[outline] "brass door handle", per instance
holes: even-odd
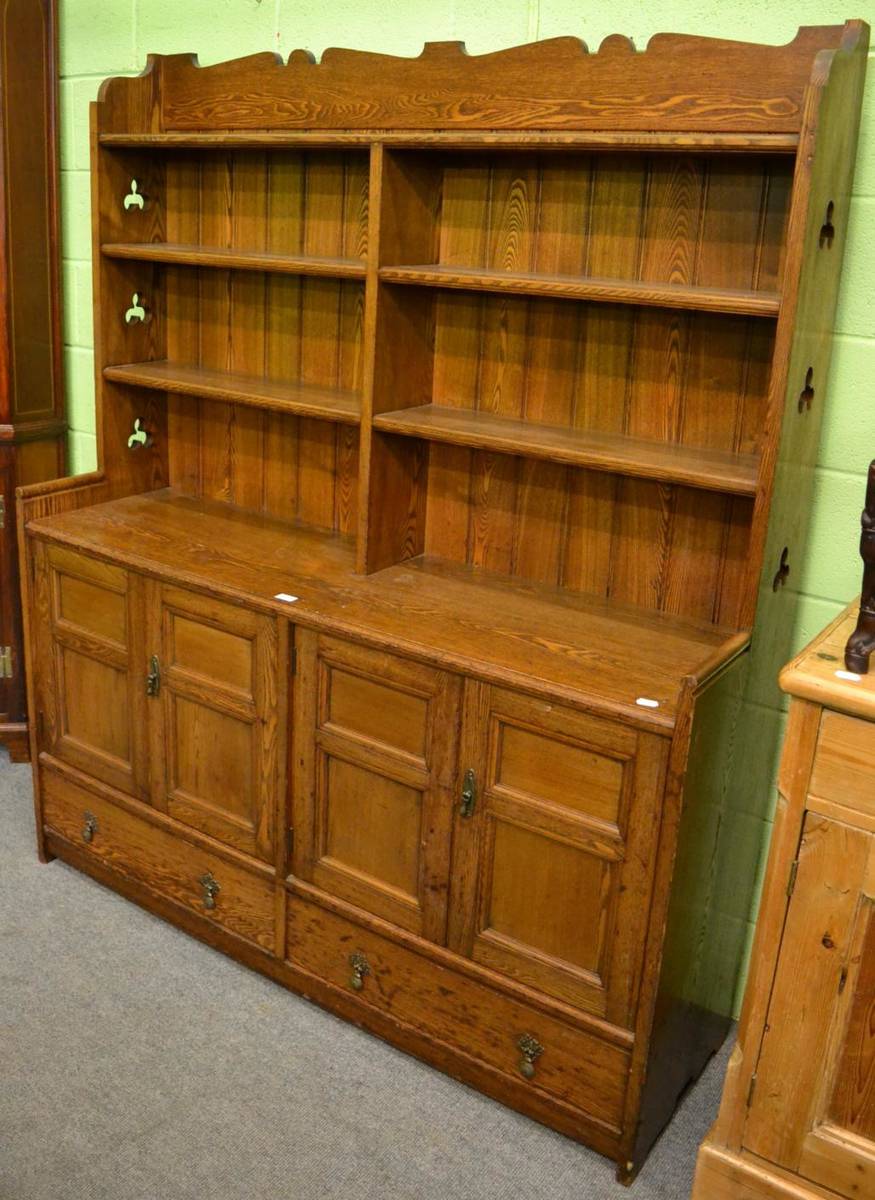
[[[353,990],[360,991],[364,988],[364,977],[370,973],[370,967],[366,956],[360,952],[354,952],[349,957],[349,964],[352,969],[349,985]]]
[[[472,816],[476,802],[476,778],[473,769],[469,768],[465,773],[463,782],[463,786],[460,797],[460,815],[464,818],[468,818]]]
[[[87,843],[91,843],[95,834],[98,830],[98,823],[93,814],[89,812],[85,812],[84,817],[84,823],[82,831],[82,838]]]
[[[209,871],[200,878],[199,882],[203,892],[203,904],[205,909],[212,910],[216,908],[216,897],[221,889],[219,883]]]
[[[518,1066],[520,1072],[525,1079],[529,1080],[534,1078],[537,1060],[544,1053],[544,1048],[533,1035],[526,1033],[518,1037],[517,1044],[521,1056]]]
[[[150,670],[147,675],[146,686],[146,693],[148,697],[156,697],[159,695],[161,678],[160,673],[160,664],[157,655],[152,655],[150,661]]]

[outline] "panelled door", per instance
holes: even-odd
[[[669,742],[554,704],[480,683],[466,683],[461,763],[463,798],[456,811],[450,933],[450,947],[498,971],[621,1025],[630,1021],[649,906],[640,901],[648,892]]]
[[[65,548],[34,542],[34,610],[38,729],[41,748],[93,777],[136,797],[148,798],[146,717],[142,650],[144,643],[142,580],[123,569]]]
[[[798,858],[798,865],[744,1135],[745,1148],[842,1196],[875,1196],[875,834],[808,812]]]
[[[310,631],[298,630],[294,726],[295,785],[293,800],[293,874],[330,894],[440,944],[445,942],[455,762],[461,683],[457,677],[428,666]]]
[[[150,616],[148,685],[152,754],[152,803],[169,815],[244,852],[273,861],[273,800],[280,785],[278,753],[277,625],[272,618],[211,598],[150,580],[148,602]]]

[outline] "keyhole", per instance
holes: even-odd
[[[806,374],[804,387],[799,397],[798,404],[798,411],[801,413],[806,410],[810,410],[815,391],[812,385],[813,375],[813,368],[809,367]]]
[[[827,206],[825,219],[820,231],[819,244],[821,248],[826,247],[831,248],[835,234],[835,229],[832,221],[834,210],[834,202],[830,201]]]
[[[774,592],[777,592],[785,583],[790,572],[790,568],[787,562],[788,554],[788,547],[785,546],[782,550],[779,567],[774,577],[772,587]]]

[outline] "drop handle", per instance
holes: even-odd
[[[516,1044],[521,1056],[518,1064],[518,1068],[522,1076],[530,1081],[535,1075],[537,1061],[544,1052],[544,1048],[534,1035],[526,1033],[519,1036]]]
[[[351,968],[351,974],[349,982],[349,986],[356,991],[361,991],[364,986],[364,977],[370,973],[370,966],[366,957],[362,952],[355,952],[349,955],[348,961]]]
[[[476,802],[476,780],[474,770],[469,768],[465,773],[463,781],[463,785],[460,797],[460,806],[459,810],[462,818],[470,818],[473,814]]]
[[[82,839],[87,843],[93,842],[94,835],[98,830],[98,823],[94,815],[89,812],[84,812],[84,823],[82,831]]]
[[[199,883],[203,892],[203,904],[205,909],[212,910],[216,908],[216,897],[221,889],[219,883],[209,870],[200,878]]]

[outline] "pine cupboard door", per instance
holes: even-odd
[[[450,946],[482,964],[619,1025],[632,1023],[647,921],[659,811],[667,761],[668,741],[567,708],[471,681],[466,686],[460,769],[465,796],[456,813],[450,929]]]
[[[166,584],[150,583],[149,610],[152,622],[149,639],[152,682],[149,704],[151,721],[153,804],[174,818],[245,853],[273,862],[275,801],[280,787],[278,693],[278,630],[274,618]]]
[[[322,891],[435,942],[445,943],[454,782],[461,682],[457,677],[429,666],[310,631],[298,630],[294,717],[293,873]]]
[[[142,579],[119,567],[62,547],[33,543],[34,580],[34,659],[36,671],[37,720],[39,747],[93,777],[138,798],[148,799],[148,787],[143,602]]]
[[[875,834],[809,812],[806,817],[796,872],[744,1136],[745,1148],[844,1197],[875,1197]]]

